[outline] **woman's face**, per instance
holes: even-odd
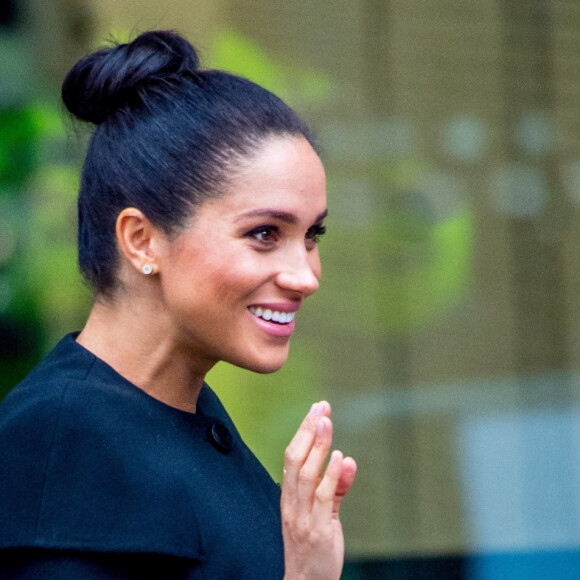
[[[317,240],[324,232],[323,223],[326,213],[325,173],[320,160],[305,139],[274,138],[265,143],[257,155],[245,163],[241,173],[236,175],[225,195],[205,202],[196,212],[190,226],[173,241],[168,241],[158,263],[162,298],[179,346],[185,346],[202,368],[208,368],[221,360],[258,372],[271,372],[280,368],[287,358],[290,338],[295,328],[295,317],[304,299],[317,290],[321,273]]]

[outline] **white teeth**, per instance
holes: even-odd
[[[293,321],[295,314],[296,313],[290,312],[273,311],[270,309],[263,309],[260,307],[256,307],[252,306],[248,308],[252,314],[263,319],[268,321],[272,321],[281,324],[287,324]]]

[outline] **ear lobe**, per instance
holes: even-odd
[[[144,265],[152,265],[155,260],[154,249],[155,244],[153,242],[158,233],[157,229],[153,225],[145,215],[137,208],[130,207],[122,210],[117,217],[116,226],[116,237],[120,252],[133,266],[137,270],[141,272]]]

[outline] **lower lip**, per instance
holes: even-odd
[[[295,322],[294,320],[286,324],[278,324],[273,322],[267,321],[252,314],[252,316],[257,325],[264,330],[269,334],[273,336],[284,337],[288,337],[294,332],[295,326]]]

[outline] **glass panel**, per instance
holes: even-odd
[[[349,555],[344,578],[463,578],[471,580],[573,578],[580,563],[580,389],[580,271],[580,156],[578,91],[580,86],[580,4],[571,0],[358,0],[264,2],[260,0],[185,2],[154,6],[144,1],[63,2],[62,7],[87,9],[93,33],[84,43],[93,46],[112,30],[122,36],[151,27],[178,28],[199,45],[206,63],[247,75],[281,95],[310,121],[318,133],[328,176],[329,232],[321,244],[324,269],[322,288],[301,313],[290,361],[279,374],[258,376],[223,365],[212,371],[209,381],[223,397],[243,435],[276,479],[280,478],[283,449],[311,402],[324,397],[333,404],[337,446],[358,459],[359,475],[342,513]],[[31,296],[16,292],[48,338],[44,350],[88,308],[75,290],[72,299],[77,318],[56,316],[61,301],[57,285]],[[6,298],[20,275],[14,256],[0,248],[0,329],[28,328]],[[15,218],[0,222],[0,240],[13,239],[18,218],[13,199],[23,195],[39,208],[39,196],[18,186],[0,200]],[[57,64],[39,61],[46,79],[56,79],[74,59],[63,50]],[[59,48],[71,23],[53,13],[49,36]],[[47,156],[30,170],[35,183],[71,183],[44,179],[54,158]],[[54,105],[58,91],[55,80],[43,94]],[[58,243],[64,232],[45,224]],[[64,147],[68,167],[79,163]],[[31,12],[28,31],[41,23]],[[19,109],[10,122],[26,122]]]

